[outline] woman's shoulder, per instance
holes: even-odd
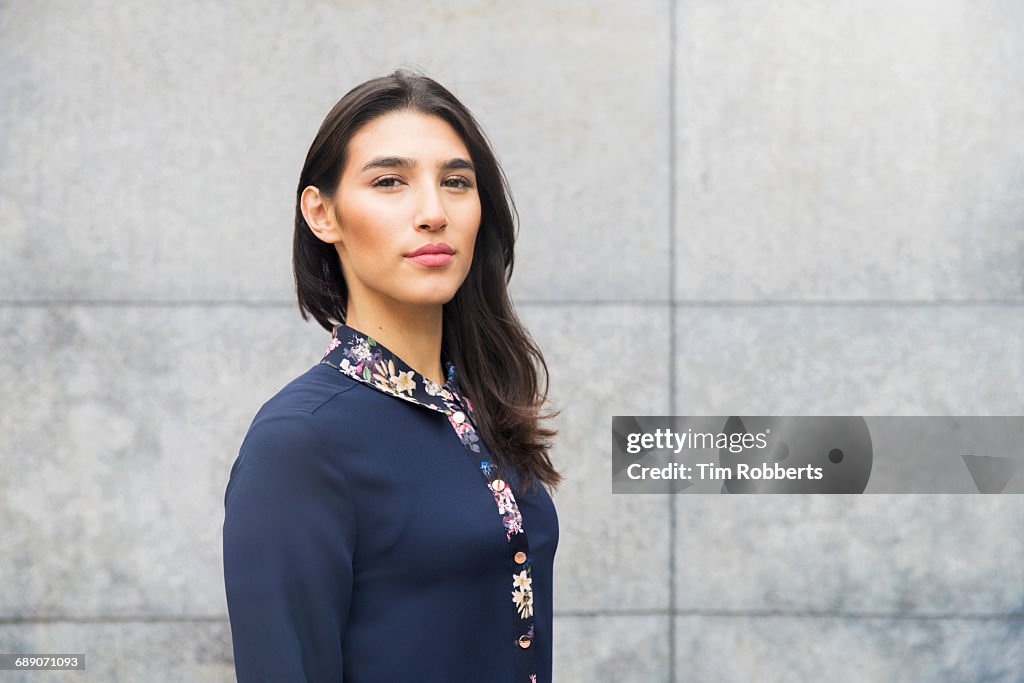
[[[321,472],[325,467],[336,468],[347,449],[346,444],[353,444],[351,437],[358,434],[356,419],[348,416],[351,411],[340,409],[323,410],[325,406],[342,406],[350,393],[358,398],[358,383],[326,365],[320,364],[311,368],[282,387],[260,407],[244,435],[230,475],[231,483],[247,471],[246,477],[277,478],[299,478]],[[234,484],[228,483],[228,493]]]
[[[293,432],[300,431],[310,432],[307,438],[312,438],[315,431],[342,432],[346,426],[357,427],[356,408],[365,398],[360,383],[326,364],[321,363],[313,366],[287,383],[261,405],[251,422],[245,439],[249,440],[263,432],[286,428]]]
[[[341,394],[347,393],[357,386],[358,382],[326,364],[318,363],[284,385],[259,408],[256,419],[266,414],[286,412],[295,410],[314,413],[325,404]]]

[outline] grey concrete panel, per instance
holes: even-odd
[[[1024,409],[1024,310],[1021,306],[979,305],[889,306],[748,305],[723,307],[679,306],[676,316],[678,414],[722,415],[1020,415]]]
[[[1024,56],[1024,10],[1018,2],[949,2],[759,2],[690,2],[678,3],[675,52],[676,254],[675,295],[682,300],[813,300],[832,299],[933,300],[1024,299],[1024,70],[1016,67]]]
[[[920,615],[1024,614],[1024,505],[1018,495],[819,495],[683,496],[677,501],[676,558],[676,607],[682,609],[771,610],[804,610],[849,613],[867,612]]]
[[[7,653],[60,654],[85,653],[86,669],[76,671],[3,671],[0,676],[5,683],[201,683],[235,683],[235,678],[228,621],[205,620],[197,621],[179,621],[69,622],[0,624],[0,651]]]
[[[611,417],[616,414],[664,414],[668,409],[667,390],[668,312],[664,307],[544,305],[523,307],[523,318],[540,345],[551,369],[551,404],[562,411],[554,426],[560,430],[551,457],[565,479],[553,497],[559,514],[560,538],[555,563],[555,610],[633,609],[667,609],[669,604],[669,499],[664,496],[613,496],[611,492]]]
[[[0,565],[0,615],[15,616],[213,615],[226,613],[221,558],[224,487],[244,433],[260,405],[293,377],[319,361],[330,337],[322,328],[303,325],[296,312],[281,308],[74,306],[63,308],[0,308],[1,355],[14,361],[0,365],[0,458],[0,511],[8,560]]]
[[[668,80],[668,2],[648,0],[628,4],[460,3],[443,7],[418,3],[205,3],[190,1],[160,6],[117,3],[32,2],[6,6],[0,32],[0,124],[0,296],[5,299],[291,300],[290,253],[296,185],[304,156],[324,116],[349,87],[403,65],[421,68],[453,90],[479,117],[506,168],[523,219],[515,291],[528,299],[668,299]]]
[[[691,496],[677,501],[677,606],[792,609],[878,610],[900,612],[1007,612],[1024,603],[1024,572],[1018,559],[1024,554],[1024,509],[1015,497],[899,496],[841,497],[762,496],[739,500]],[[680,414],[800,415],[1019,414],[1024,406],[1021,342],[1024,320],[1019,307],[982,306],[868,307],[795,306],[681,307],[677,312],[677,382]],[[742,577],[721,567],[743,567]]]
[[[276,308],[91,306],[87,307],[1,309],[6,352],[19,361],[5,368],[3,402],[16,408],[0,417],[0,432],[8,436],[5,452],[22,464],[2,473],[4,515],[13,530],[8,544],[15,561],[0,593],[0,609],[17,616],[157,614],[216,614],[224,611],[220,548],[224,484],[244,432],[259,406],[286,382],[319,360],[328,334],[312,325],[304,327],[293,310]],[[555,495],[562,527],[556,574],[557,609],[663,608],[667,607],[669,542],[667,498],[611,497],[608,433],[614,412],[661,413],[666,411],[667,310],[657,307],[539,306],[523,313],[552,366],[552,403],[563,410],[557,426],[562,432],[553,455],[567,481]],[[621,362],[642,348],[643,362]]]
[[[624,681],[631,683],[663,683],[667,678],[669,659],[669,615],[597,615],[557,615],[554,624],[553,681],[568,683],[618,683]]]
[[[1020,639],[1022,620],[894,619],[799,618],[782,616],[750,617],[739,615],[697,615],[676,617],[676,681],[688,683],[783,683],[918,683],[925,681],[1016,683],[1024,666],[1024,640]]]

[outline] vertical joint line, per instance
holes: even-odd
[[[669,32],[668,59],[668,148],[669,152],[668,167],[668,204],[669,304],[669,407],[671,415],[675,415],[677,410],[676,380],[676,258],[675,248],[676,198],[676,116],[675,105],[676,91],[675,78],[676,42],[676,0],[668,0],[668,28]],[[669,537],[668,580],[669,585],[668,636],[668,683],[674,683],[676,679],[675,657],[676,649],[675,617],[677,606],[675,586],[676,522],[676,494],[670,494],[669,505]]]

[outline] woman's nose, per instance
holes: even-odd
[[[416,222],[418,228],[430,230],[438,230],[447,226],[447,218],[439,188],[428,188],[421,191]]]

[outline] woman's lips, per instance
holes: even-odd
[[[406,258],[428,267],[439,267],[448,264],[453,258],[453,254],[441,253],[427,253],[415,256],[407,256]]]

